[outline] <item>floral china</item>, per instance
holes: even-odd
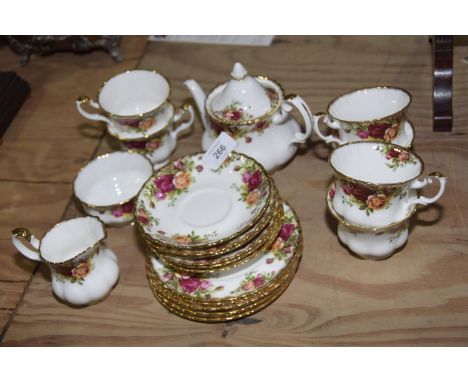
[[[401,221],[396,222],[388,226],[370,229],[365,227],[356,226],[346,221],[336,213],[333,206],[333,202],[336,192],[336,187],[334,183],[329,186],[327,197],[327,205],[328,209],[332,215],[338,222],[337,234],[341,242],[347,246],[353,252],[361,258],[379,260],[385,259],[389,257],[407,242],[409,230],[409,219],[416,210],[415,204],[406,217]]]
[[[162,117],[160,113],[168,98],[171,90],[170,83],[166,78],[156,71],[144,70],[130,70],[123,73],[118,74],[102,84],[97,96],[97,101],[92,100],[87,96],[82,96],[77,99],[76,106],[79,112],[86,118],[97,121],[103,121],[112,126],[117,130],[123,132],[127,131],[144,132],[152,128],[158,121]],[[82,105],[88,105],[93,108],[101,111],[101,113],[91,113],[84,110]]]
[[[114,225],[124,224],[133,220],[133,209],[134,199],[144,184],[151,176],[153,172],[153,167],[150,161],[144,156],[136,153],[126,152],[114,152],[99,156],[87,164],[78,174],[74,182],[74,193],[88,215],[99,217],[105,224]]]
[[[138,196],[135,209],[137,223],[152,240],[163,244],[180,247],[191,248],[215,246],[228,241],[244,232],[254,225],[268,207],[271,194],[271,186],[268,175],[261,165],[251,158],[232,151],[228,158],[215,170],[210,169],[203,160],[203,154],[186,155],[159,170],[144,186]]]
[[[122,150],[139,153],[145,155],[153,163],[155,171],[168,163],[168,157],[172,154],[176,147],[178,138],[183,132],[188,130],[192,126],[194,119],[194,111],[192,105],[185,105],[177,111],[173,116],[169,118],[169,122],[159,129],[154,129],[155,132],[149,131],[146,133],[133,133],[119,134],[112,126],[108,125],[108,132],[113,136],[118,139]],[[185,114],[189,114],[189,120],[180,122]],[[166,108],[173,111],[173,106],[167,103]]]
[[[14,245],[20,253],[32,260],[44,262],[49,268],[51,273],[53,291],[57,297],[73,305],[88,305],[102,300],[110,291],[117,281],[119,275],[119,271],[117,259],[113,251],[103,246],[102,242],[107,236],[104,225],[97,217],[79,217],[59,223],[46,233],[42,240],[38,240],[30,231],[24,228],[18,228],[12,231],[11,239]],[[21,239],[25,239],[33,248],[32,250],[22,243]]]
[[[216,305],[207,305],[207,300],[190,301],[189,299],[182,298],[164,285],[160,284],[158,277],[151,268],[147,266],[147,273],[152,291],[155,296],[162,306],[180,317],[196,321],[211,323],[220,322],[225,322],[239,319],[256,313],[273,303],[288,287],[292,280],[300,262],[300,257],[297,257],[289,263],[287,267],[281,271],[282,275],[278,278],[266,288],[262,288],[245,296],[249,296],[244,299],[240,298],[232,302],[220,300]]]
[[[196,275],[183,275],[167,267],[154,256],[151,257],[152,266],[161,281],[171,289],[181,295],[204,300],[211,300],[235,298],[255,291],[266,286],[275,280],[298,252],[300,248],[302,240],[300,224],[295,214],[288,204],[284,203],[283,207],[285,212],[283,221],[280,231],[273,244],[265,251],[252,261],[237,268],[207,277],[200,277]]]
[[[229,256],[232,252],[245,247],[249,243],[256,241],[261,233],[272,223],[272,219],[283,214],[282,202],[275,187],[272,179],[270,179],[272,193],[269,203],[261,217],[246,231],[228,240],[224,240],[217,244],[193,248],[194,247],[181,247],[180,245],[172,246],[154,240],[143,231],[141,225],[136,225],[148,246],[158,252],[173,258],[192,260],[210,259],[211,262],[223,256]],[[141,214],[136,217],[144,217],[146,216]]]
[[[202,145],[203,150],[207,150],[210,145],[222,131],[226,132],[237,141],[236,151],[243,153],[252,157],[262,164],[270,173],[290,160],[296,152],[298,144],[304,143],[311,134],[313,121],[311,112],[303,99],[296,95],[285,97],[284,92],[280,85],[265,77],[251,77],[240,63],[236,63],[233,68],[230,81],[217,87],[207,96],[195,80],[189,80],[184,83],[190,91],[199,110],[204,130]],[[300,126],[289,114],[293,105],[297,108],[304,119],[306,127],[305,133],[301,132]]]
[[[334,210],[347,221],[353,224],[369,227],[379,227],[388,225],[401,220],[407,215],[413,205],[419,204],[426,205],[436,202],[445,191],[446,179],[442,174],[435,172],[430,174],[421,181],[417,179],[422,173],[424,166],[423,161],[413,152],[408,149],[392,144],[381,142],[358,141],[345,144],[337,147],[330,153],[329,162],[335,174],[336,184],[335,195],[333,201]],[[421,189],[433,182],[436,178],[439,183],[439,189],[435,196],[431,198],[421,196],[417,190]]]
[[[206,305],[206,300],[191,301],[186,299],[180,298],[168,288],[164,285],[161,286],[158,277],[151,268],[151,265],[147,266],[147,273],[150,285],[154,295],[161,305],[173,313],[183,318],[195,321],[209,323],[218,323],[236,320],[252,315],[272,304],[288,287],[292,280],[300,262],[300,257],[298,257],[290,262],[287,268],[283,269],[282,276],[277,278],[276,282],[272,283],[266,288],[259,289],[257,293],[253,292],[247,295],[249,297],[242,300],[238,299],[234,302],[225,302],[222,300],[215,305]]]
[[[279,200],[278,203],[277,211],[271,219],[267,226],[252,240],[240,248],[216,257],[197,258],[193,259],[171,255],[164,251],[159,250],[148,243],[149,250],[157,256],[160,261],[169,267],[181,273],[193,273],[202,274],[217,273],[240,266],[256,257],[263,251],[271,246],[276,238],[281,228],[284,219],[283,202]]]
[[[342,95],[330,102],[326,113],[321,113],[314,116],[314,132],[327,143],[336,143],[341,144],[353,141],[370,141],[381,140],[409,147],[412,143],[411,134],[414,138],[414,129],[406,124],[406,113],[411,101],[411,96],[406,90],[394,87],[385,86],[359,89]],[[329,128],[338,130],[339,139],[333,135],[325,136],[320,131],[318,122],[322,119]],[[403,134],[403,138],[398,137]]]

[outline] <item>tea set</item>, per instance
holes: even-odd
[[[242,64],[234,63],[229,81],[215,87],[207,96],[195,80],[191,79],[184,83],[194,100],[203,126],[202,151],[175,159],[170,158],[181,135],[192,127],[195,117],[192,105],[183,105],[176,109],[170,100],[171,84],[161,73],[148,70],[132,70],[121,73],[104,82],[94,100],[84,95],[76,100],[77,111],[90,120],[105,122],[108,134],[119,143],[121,150],[102,155],[92,160],[77,174],[73,186],[75,196],[88,216],[67,220],[56,225],[39,240],[26,228],[12,230],[12,242],[23,255],[33,260],[45,262],[51,271],[53,292],[62,300],[72,305],[89,305],[100,301],[108,295],[118,280],[119,272],[117,256],[102,243],[107,236],[105,225],[118,227],[132,222],[146,246],[146,269],[150,287],[157,300],[170,311],[184,318],[204,322],[224,322],[248,316],[269,305],[284,292],[296,273],[302,251],[302,232],[298,218],[291,206],[283,200],[270,174],[282,168],[294,157],[299,145],[306,142],[313,132],[331,147],[328,160],[334,179],[327,189],[326,208],[337,221],[337,238],[356,255],[366,259],[382,260],[391,256],[405,244],[409,235],[409,220],[419,206],[436,202],[445,192],[446,177],[435,171],[419,181],[424,169],[424,162],[411,148],[414,141],[414,128],[406,116],[412,97],[406,90],[394,87],[376,87],[354,90],[331,101],[325,113],[313,114],[305,101],[298,95],[286,95],[280,84],[263,76],[251,76]],[[235,141],[235,149],[213,167],[205,155],[227,135]],[[436,180],[439,188],[433,197],[421,196],[421,190]],[[290,112],[296,108],[303,121],[304,130]],[[324,126],[331,131],[330,136],[322,132]]]

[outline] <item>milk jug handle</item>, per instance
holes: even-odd
[[[24,239],[30,243],[33,248],[38,249],[41,242],[27,229],[23,228],[17,228],[12,231],[11,236],[12,242],[18,251],[26,257],[32,260],[40,261],[40,256],[38,250],[32,250],[22,243],[21,239]]]

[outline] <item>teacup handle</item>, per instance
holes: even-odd
[[[427,176],[424,180],[420,181],[416,179],[410,186],[411,189],[420,189],[433,182],[433,179],[437,179],[439,182],[439,189],[435,196],[429,198],[422,196],[414,196],[409,199],[407,205],[409,207],[414,204],[419,204],[426,205],[431,204],[437,201],[443,194],[445,190],[447,178],[442,174],[438,172],[433,172]]]
[[[181,119],[184,115],[188,113],[190,117],[188,121],[180,123],[176,129],[172,131],[171,130],[171,134],[176,141],[178,137],[183,131],[184,131],[191,127],[194,121],[195,114],[192,106],[188,104],[183,104],[177,111],[174,116],[173,120],[174,124],[177,124]]]
[[[337,143],[341,146],[344,142],[333,135],[326,136],[322,134],[319,128],[319,123],[321,118],[326,123],[328,127],[335,129],[341,129],[341,124],[337,121],[331,120],[327,114],[323,113],[318,113],[313,116],[314,121],[313,126],[314,132],[324,141],[328,144],[333,143]]]
[[[100,107],[98,103],[90,99],[89,97],[85,96],[80,96],[76,101],[76,105],[77,109],[81,115],[82,115],[86,118],[97,121],[103,121],[109,124],[112,124],[112,121],[108,118],[100,114],[96,113],[92,113],[86,112],[83,108],[83,104],[88,104],[92,107],[96,109],[100,109]]]
[[[21,242],[21,238],[25,239],[31,244],[33,248],[38,249],[41,242],[27,229],[23,228],[16,228],[11,232],[11,236],[12,242],[18,251],[26,257],[32,260],[36,261],[40,261],[39,251],[31,250]]]
[[[297,95],[290,95],[285,98],[286,102],[296,107],[301,114],[304,120],[306,129],[304,133],[300,132],[295,133],[294,137],[290,142],[290,144],[300,143],[305,143],[311,134],[313,125],[313,116],[311,111],[309,107],[305,101],[301,97]]]

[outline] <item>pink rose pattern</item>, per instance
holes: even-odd
[[[68,265],[53,266],[56,273],[57,281],[64,282],[76,283],[82,285],[85,281],[87,276],[94,268],[94,264],[92,258],[100,251],[96,250],[90,254],[86,257],[72,264]]]
[[[351,130],[355,130],[358,137],[363,140],[381,140],[385,141],[390,142],[398,135],[400,127],[400,117],[384,120],[366,125],[362,123],[351,123]]]
[[[130,201],[112,210],[111,214],[115,217],[127,217],[133,214],[133,208],[134,204],[133,201]]]
[[[236,166],[233,170],[241,172],[242,185],[240,187],[233,184],[233,188],[240,192],[240,200],[246,203],[247,208],[252,208],[252,213],[257,212],[256,206],[259,206],[259,201],[263,201],[267,191],[267,183],[264,178],[262,171],[256,166],[255,167],[250,163],[248,163],[243,166]]]
[[[229,123],[224,124],[213,120],[211,122],[213,131],[215,132],[215,139],[223,130],[235,139],[245,138],[246,143],[252,143],[252,137],[248,136],[249,132],[255,132],[259,134],[263,134],[264,130],[269,127],[271,123],[271,119],[267,118],[258,122],[255,125],[237,126],[231,122],[237,122],[242,123],[254,119],[252,115],[246,112],[246,111],[241,105],[239,101],[233,100],[230,105],[229,105],[222,110],[213,114]],[[265,92],[269,99],[271,110],[277,107],[279,101],[279,97],[275,90],[270,88],[266,88]]]
[[[268,180],[255,162],[247,160],[232,152],[217,170],[207,170],[202,160],[203,156],[189,156],[175,161],[157,172],[156,176],[146,183],[142,190],[143,198],[139,199],[135,214],[136,220],[143,227],[151,230],[153,226],[159,224],[158,220],[152,217],[150,211],[159,202],[164,200],[169,202],[168,206],[173,206],[179,195],[188,191],[192,183],[196,182],[197,174],[207,171],[212,171],[216,173],[223,171],[228,166],[232,166],[234,171],[239,172],[240,182],[231,186],[239,192],[240,200],[244,201],[251,214],[253,214],[266,203],[268,191]],[[216,232],[201,235],[193,231],[189,233],[183,232],[175,234],[156,234],[160,236],[165,236],[171,241],[184,244],[201,243],[217,236]]]
[[[249,272],[241,282],[240,286],[234,290],[229,293],[234,294],[244,292],[248,292],[253,291],[262,287],[266,285],[275,277],[276,273],[275,271],[262,273],[258,273],[254,271],[253,272]]]
[[[417,161],[413,154],[406,150],[396,147],[389,145],[383,145],[381,151],[385,158],[389,163],[386,163],[387,166],[395,171],[398,167],[403,167],[409,164],[413,164],[413,165],[417,164]]]
[[[393,198],[401,193],[402,187],[397,187],[385,189],[375,189],[369,188],[357,183],[348,182],[344,181],[340,181],[340,185],[343,192],[345,194],[342,198],[342,203],[352,206],[356,206],[361,210],[365,211],[368,216],[372,213],[377,210],[385,209],[390,207]],[[332,200],[335,195],[335,189],[331,189],[328,196]]]
[[[173,271],[172,269],[164,268],[161,272],[161,277],[163,282],[170,287],[180,293],[184,293],[197,298],[208,299],[212,297],[213,293],[223,290],[224,286],[214,286],[210,280],[191,275],[182,275]]]
[[[270,253],[272,257],[268,256],[266,260],[267,264],[271,264],[275,261],[283,261],[289,258],[294,251],[298,244],[300,238],[300,234],[298,229],[297,222],[296,218],[294,214],[290,209],[285,212],[283,220],[284,220],[277,237],[269,249],[269,253]]]

